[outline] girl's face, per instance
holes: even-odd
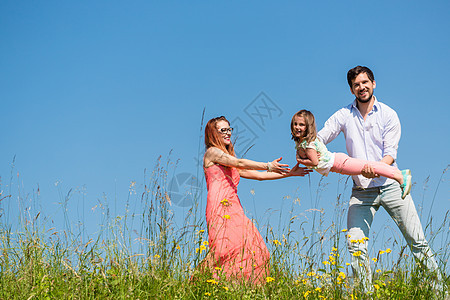
[[[301,138],[305,136],[306,136],[306,123],[304,117],[300,116],[296,116],[294,117],[293,126],[294,131],[293,133],[296,138]]]
[[[224,143],[227,147],[231,143],[230,139],[233,128],[230,128],[229,123],[223,120],[221,120],[216,123],[216,127],[219,133],[219,134],[223,139]]]

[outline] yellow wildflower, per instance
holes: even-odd
[[[209,292],[205,292],[204,295],[207,296],[211,296],[211,293]]]
[[[356,295],[350,294],[352,295],[350,295],[352,300],[358,299]]]
[[[377,262],[377,258],[372,258],[373,263],[374,262]]]
[[[225,286],[221,287],[226,291],[230,290],[229,289],[229,288]]]
[[[307,291],[305,292],[304,293],[304,297],[307,298],[310,293],[311,293],[311,291]]]
[[[352,255],[356,257],[361,256],[362,252],[360,251],[356,251],[356,252],[352,254]]]
[[[266,277],[266,282],[269,283],[275,280],[273,277]]]
[[[380,250],[379,253],[381,255],[385,253],[385,251],[384,250]]]
[[[311,276],[309,277],[314,276],[317,274],[314,272],[309,272],[308,271],[307,276]]]
[[[351,264],[347,262],[346,265],[347,266],[349,266]]]
[[[206,250],[206,247],[203,245],[202,245],[198,248],[196,248],[196,253],[200,252],[201,253]]]
[[[224,215],[223,218],[226,219],[230,219],[230,216],[228,215]]]
[[[377,290],[381,287],[377,284],[374,284],[374,288]]]
[[[351,243],[357,243],[359,241],[355,240],[350,240]]]
[[[321,292],[321,288],[320,287],[316,287],[318,288],[315,288],[316,293],[317,292]]]
[[[326,265],[331,263],[328,261],[324,261],[323,264]]]
[[[209,283],[218,285],[218,282],[214,279],[210,279],[205,282]]]
[[[362,238],[367,241],[370,239],[367,237]]]
[[[341,272],[340,271],[337,278],[337,282],[338,284],[342,284],[344,280],[346,277],[345,273]]]
[[[278,240],[273,240],[273,244],[277,245],[281,245],[281,242]]]
[[[220,203],[224,206],[229,206],[230,204],[230,203],[227,199],[223,199]]]
[[[154,257],[156,259],[160,258],[161,257],[157,254],[155,254]]]
[[[386,251],[386,253],[391,253],[392,252],[390,248],[387,248]]]
[[[341,232],[347,232],[349,230],[345,229],[342,229]]]
[[[207,241],[205,241],[204,240],[203,245],[209,245],[209,242]]]
[[[178,244],[176,247],[177,250],[180,250],[181,248]]]
[[[215,270],[222,271],[222,268],[218,267],[215,267]]]
[[[379,269],[377,269],[376,272],[379,273],[382,271]]]
[[[334,247],[332,247],[332,251],[335,252],[333,251],[338,251],[338,249]]]

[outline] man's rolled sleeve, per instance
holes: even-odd
[[[330,117],[325,123],[324,126],[319,132],[317,136],[324,144],[327,144],[334,140],[339,134],[342,130],[342,115],[341,111],[338,111]]]
[[[397,154],[398,146],[401,135],[401,127],[399,119],[394,110],[392,112],[386,122],[383,135],[383,157],[389,155],[395,160],[397,159]]]

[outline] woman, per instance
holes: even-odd
[[[208,191],[206,211],[206,218],[208,229],[210,251],[205,259],[200,265],[200,269],[208,269],[214,272],[216,279],[222,273],[229,279],[246,279],[258,283],[263,283],[268,273],[269,252],[260,234],[251,220],[246,217],[237,194],[237,188],[240,177],[259,180],[270,180],[283,178],[291,176],[304,176],[309,170],[295,166],[291,171],[286,164],[280,164],[281,157],[268,163],[236,158],[233,145],[230,139],[232,132],[229,121],[223,116],[209,120],[205,128],[205,138],[206,150],[203,162]],[[268,172],[259,172],[255,170],[265,170]]]

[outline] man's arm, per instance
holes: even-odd
[[[380,161],[390,165],[394,163],[397,157],[397,153],[398,145],[401,135],[401,125],[397,114],[393,109],[388,115],[386,124],[384,124],[383,137],[383,157]],[[364,177],[369,178],[379,177],[379,175],[374,172],[373,168],[369,165],[365,165],[361,172]]]
[[[396,160],[397,156],[398,145],[400,140],[401,134],[401,125],[397,114],[394,110],[390,110],[388,114],[387,120],[383,131],[383,158],[381,161],[388,163],[390,165]],[[391,157],[389,158],[393,160],[389,163],[390,159],[386,157]]]
[[[385,163],[389,165],[392,165],[394,162],[395,161],[393,157],[389,155],[387,155],[383,157],[380,161]]]
[[[334,140],[340,133],[342,130],[344,122],[343,110],[341,109],[335,113],[325,122],[324,126],[319,132],[317,135],[320,140],[325,144],[327,144]]]

